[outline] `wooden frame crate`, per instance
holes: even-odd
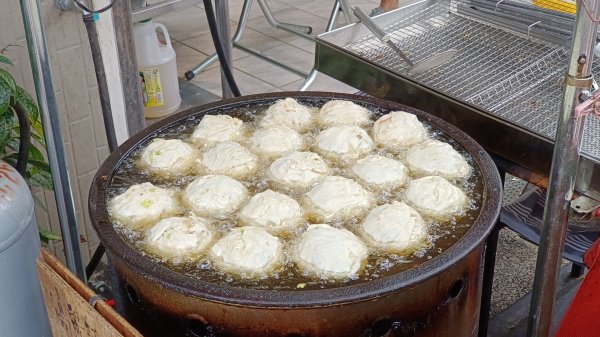
[[[126,321],[121,316],[102,300],[98,300],[93,308],[89,301],[96,294],[68,270],[65,266],[46,250],[42,249],[37,264],[38,271],[53,335],[57,337],[140,337],[143,336]]]

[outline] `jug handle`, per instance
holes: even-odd
[[[163,24],[159,23],[154,23],[155,28],[159,28],[162,32],[165,38],[165,42],[167,43],[167,47],[168,47],[172,48],[170,37],[168,32],[166,28]]]

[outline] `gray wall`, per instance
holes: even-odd
[[[79,14],[71,12],[62,12],[55,7],[52,0],[42,0],[42,9],[58,105],[60,113],[61,131],[64,139],[77,213],[78,226],[82,239],[82,251],[86,262],[97,245],[98,240],[90,224],[87,212],[87,197],[90,184],[97,169],[108,153],[95,77],[86,32]],[[35,98],[35,93],[24,33],[20,8],[18,0],[3,0],[0,11],[0,48],[10,44],[16,44],[20,46],[9,48],[7,55],[13,60],[16,66],[7,68],[15,77],[18,83],[30,92]],[[36,209],[38,224],[60,234],[60,229],[56,212],[53,193],[46,191],[34,191],[37,196],[45,202],[48,212],[40,208]],[[62,245],[60,243],[50,246],[59,258],[64,259]]]

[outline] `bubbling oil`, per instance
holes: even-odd
[[[283,241],[285,248],[281,264],[270,273],[261,275],[240,275],[221,271],[213,265],[206,253],[194,257],[167,259],[154,254],[144,245],[144,233],[134,231],[117,223],[112,224],[127,243],[154,261],[182,274],[209,282],[237,287],[268,290],[315,290],[363,283],[396,274],[415,267],[441,254],[463,237],[478,217],[483,197],[483,179],[473,157],[453,139],[444,133],[426,125],[430,137],[450,144],[465,157],[472,169],[469,176],[451,182],[462,189],[468,197],[468,204],[463,213],[443,221],[425,217],[430,233],[427,245],[407,255],[395,254],[369,247],[369,256],[359,274],[354,278],[336,279],[300,270],[292,258],[294,243],[310,224],[320,223],[307,211],[304,223],[291,230],[278,231],[276,235]],[[193,169],[177,177],[152,174],[137,165],[143,149],[153,138],[180,139],[191,144],[190,137],[203,116],[192,116],[174,123],[166,130],[153,134],[121,162],[108,188],[108,198],[111,199],[133,185],[148,182],[160,187],[183,190],[193,180],[206,173],[199,169]],[[312,186],[304,188],[285,188],[266,179],[267,168],[276,159],[257,154],[258,166],[257,173],[239,180],[248,190],[250,196],[271,189],[291,197],[302,204],[302,197]],[[249,133],[259,129],[259,122],[270,103],[253,103],[218,110],[217,114],[225,114],[241,119]],[[376,196],[376,206],[402,199],[406,188],[386,189],[376,189],[371,186],[360,184]],[[356,160],[338,160],[321,156],[330,168],[330,175],[337,175],[353,179],[360,183],[349,169]],[[213,222],[217,240],[233,228],[244,225],[237,216],[236,212],[227,217]],[[302,133],[306,144],[303,150],[319,153],[315,143],[316,136],[327,127],[314,122],[312,127]],[[348,229],[364,241],[358,228],[367,214],[363,214],[344,221],[335,221],[327,223],[335,227]],[[377,154],[403,161],[405,150],[388,149],[378,145],[375,150],[364,155]],[[368,104],[356,102],[372,112],[372,123],[363,127],[371,136],[373,123],[377,118],[392,111]],[[328,99],[298,99],[301,104],[314,107],[315,114]],[[248,145],[249,134],[240,144],[251,151]],[[204,151],[208,146],[199,145],[200,151]],[[245,206],[247,199],[238,210]]]

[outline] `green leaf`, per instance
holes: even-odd
[[[1,54],[0,55],[0,63],[11,65],[13,65],[12,61],[6,56]]]
[[[0,83],[2,83],[8,87],[11,91],[11,96],[15,94],[16,92],[16,84],[14,79],[12,75],[7,71],[3,69],[0,69]]]
[[[18,152],[18,146],[19,142],[17,137],[11,136],[9,141],[7,142],[5,147],[1,148],[2,149],[1,151],[3,156]],[[15,148],[15,150],[12,149]]]
[[[51,170],[49,164],[44,161],[33,160],[29,160],[28,162],[28,166],[32,173],[33,174],[38,174],[39,172],[43,172],[51,177]]]
[[[12,129],[15,123],[15,115],[12,113],[8,113],[10,114],[6,114],[0,118],[0,147],[6,147],[11,139],[11,137]]]
[[[3,157],[2,160],[9,164],[10,165],[14,167],[16,167],[17,160],[16,156],[12,156],[14,155],[14,153],[8,156]]]
[[[20,86],[16,86],[15,94],[15,98],[18,103],[20,103],[27,113],[29,119],[32,126],[37,122],[39,122],[40,115],[39,114],[39,110],[36,104],[31,96]]]
[[[29,164],[33,161],[45,162],[45,158],[43,154],[34,143],[31,143],[29,148],[28,159]],[[6,142],[6,147],[15,152],[11,156],[17,157],[17,153],[19,149],[19,140],[17,136],[15,136],[10,138],[10,140]]]
[[[40,228],[38,228],[39,230],[40,239],[43,243],[47,245],[50,241],[62,241],[62,237],[61,236],[46,229]]]
[[[39,161],[43,161],[45,160],[44,156],[40,150],[32,144],[31,145],[29,148],[29,162],[31,162],[33,160]]]
[[[34,200],[34,204],[42,209],[47,213],[48,211],[47,207],[44,204],[35,194],[32,194],[33,200]]]
[[[18,137],[11,137],[7,143],[6,146],[10,149],[15,152],[18,152],[19,146],[19,141]]]
[[[13,91],[10,86],[7,82],[1,79],[0,80],[0,118],[5,118],[3,117],[13,112],[10,108],[9,110],[11,98],[13,95]],[[1,68],[0,71],[4,71]]]
[[[28,184],[33,187],[38,187],[50,190],[53,189],[53,185],[51,173],[46,171],[33,168],[31,171],[30,175],[27,180]]]
[[[41,160],[29,159],[25,178],[28,184],[33,187],[37,187],[50,190],[53,189],[53,184],[50,167],[43,158]],[[2,159],[14,167],[16,164],[18,157],[18,153],[12,153],[2,158]]]
[[[42,134],[38,134],[38,132],[33,130],[32,129],[31,137],[44,149],[46,149],[45,143],[45,139],[43,135],[43,132]]]

